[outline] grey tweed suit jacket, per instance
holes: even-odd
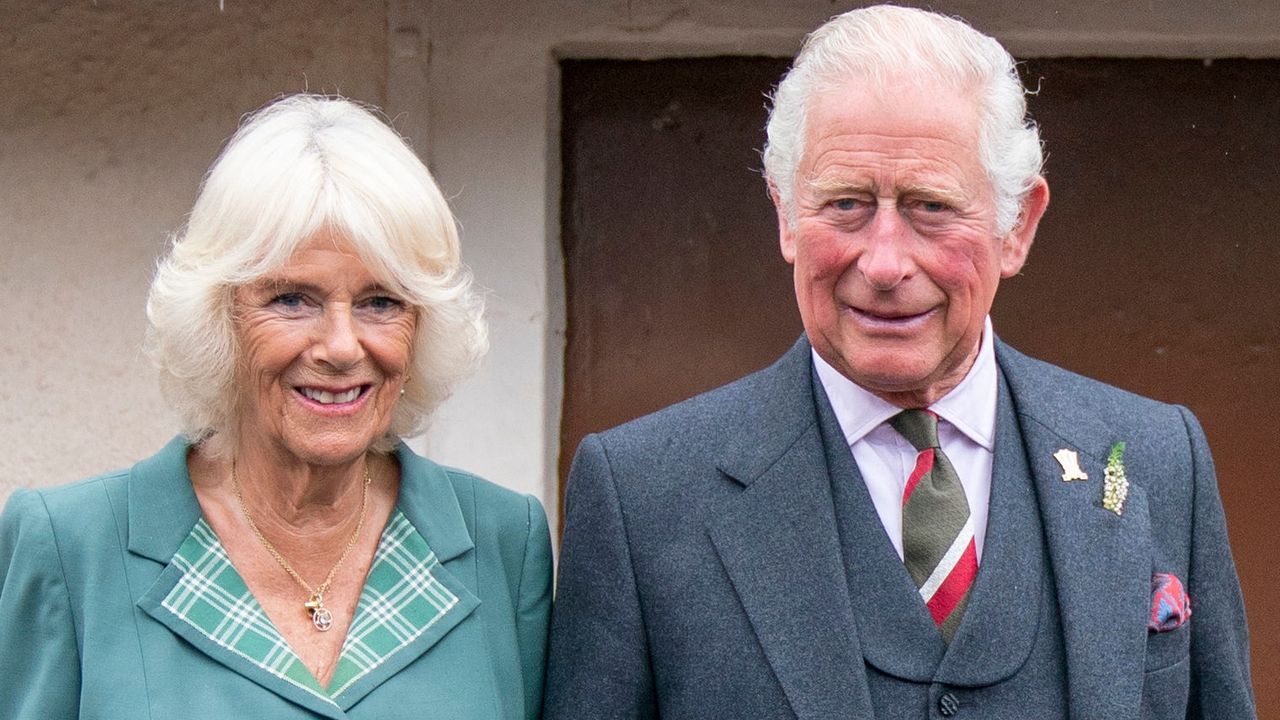
[[[967,642],[962,659],[953,652],[928,677],[917,677],[883,635],[892,629],[882,608],[867,608],[873,590],[848,583],[832,501],[830,464],[823,437],[838,437],[822,386],[812,380],[810,344],[803,338],[775,365],[724,387],[598,435],[588,436],[576,453],[566,498],[566,522],[554,610],[544,714],[547,719],[688,718],[695,719],[900,717],[892,708],[876,708],[868,688],[868,667],[936,687],[971,687],[1019,673],[1018,632],[1010,630],[990,643]],[[993,508],[989,537],[1001,521],[994,504],[999,487],[1031,487],[1038,504],[1065,655],[1068,715],[1076,719],[1255,718],[1242,597],[1228,542],[1213,468],[1202,430],[1187,409],[1148,400],[1031,359],[997,342],[1001,412],[993,471]],[[1186,585],[1193,618],[1173,632],[1151,633],[1147,629],[1153,572],[1173,573]],[[1127,442],[1124,463],[1131,486],[1122,516],[1101,507],[1103,470],[1111,445]],[[1017,708],[961,705],[966,717],[1034,717],[1046,698],[1016,697]],[[1054,453],[1063,447],[1076,450],[1089,480],[1065,483]],[[983,614],[1004,612],[976,595],[959,632],[968,625],[984,626]],[[985,628],[1002,628],[999,618],[986,617]]]

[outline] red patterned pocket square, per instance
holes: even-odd
[[[1148,630],[1155,632],[1163,632],[1173,630],[1184,624],[1191,616],[1190,600],[1182,583],[1176,575],[1165,573],[1155,573],[1152,578],[1152,602],[1148,624]]]

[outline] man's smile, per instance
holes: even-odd
[[[846,311],[860,324],[870,329],[893,331],[907,331],[917,329],[937,314],[940,310],[936,307],[916,312],[908,309],[862,308],[851,305],[845,305]]]

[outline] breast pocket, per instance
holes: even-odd
[[[1147,636],[1145,658],[1145,670],[1148,674],[1155,673],[1186,660],[1189,654],[1190,644],[1191,620],[1177,628],[1162,632],[1148,632]]]
[[[1184,653],[1180,659],[1170,664],[1146,672],[1144,678],[1140,717],[1144,720],[1152,720],[1185,717],[1189,697],[1190,661],[1189,654]],[[1161,635],[1186,634],[1185,627]],[[1148,667],[1150,668],[1151,655],[1150,651],[1152,638],[1148,638]]]

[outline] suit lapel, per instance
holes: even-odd
[[[976,687],[994,684],[1014,675],[1022,666],[1033,650],[1042,609],[1045,554],[1039,542],[1043,535],[1025,449],[1006,382],[999,381],[996,432],[988,521],[983,557],[964,618],[937,673],[937,681],[962,686]]]
[[[1151,543],[1146,499],[1141,487],[1132,484],[1124,513],[1118,516],[1101,507],[1103,469],[1110,445],[1123,439],[1084,410],[1037,364],[996,341],[1002,387],[992,497],[992,527],[971,606],[950,653],[938,669],[938,679],[969,687],[996,682],[1014,672],[1033,644],[1038,610],[1030,603],[1006,602],[1005,594],[1019,595],[1043,576],[1035,558],[1025,557],[1014,540],[1038,529],[1028,510],[1036,504],[1054,580],[1067,657],[1071,717],[1101,720],[1136,716],[1140,710],[1146,614],[1150,597]],[[891,629],[898,643],[915,635],[919,625],[900,601],[875,602],[876,585],[895,582],[882,553],[864,552],[846,587],[831,493],[831,473],[860,480],[851,457],[830,453],[819,417],[822,404],[812,388],[808,343],[802,339],[770,372],[755,401],[766,405],[782,398],[804,398],[805,403],[789,403],[768,423],[740,429],[720,468],[744,487],[708,524],[709,533],[773,669],[798,717],[871,716],[870,697],[861,668],[863,656],[907,679],[925,678],[919,647],[911,653],[898,652],[885,633]],[[1089,480],[1067,483],[1053,455],[1061,448],[1076,450]],[[858,522],[851,528],[864,549],[887,543],[879,522]],[[1018,479],[1030,476],[1030,493]]]
[[[774,366],[767,371],[750,402],[780,409],[764,423],[740,429],[720,463],[721,470],[742,485],[742,492],[722,504],[707,525],[708,533],[772,668],[798,718],[870,717],[871,707],[861,654],[843,571],[821,435],[817,425],[811,383],[810,345],[803,338]]]
[[[1112,444],[1123,439],[1089,413],[1079,410],[1035,362],[998,343],[996,355],[1019,421],[1037,496],[1057,592],[1067,658],[1071,718],[1102,719],[1137,716],[1140,709],[1145,638],[1145,616],[1149,608],[1152,553],[1146,498],[1140,486],[1131,485],[1123,514],[1119,516],[1101,507],[1105,460]],[[1053,454],[1064,448],[1076,451],[1088,480],[1063,482],[1063,471]]]
[[[813,391],[816,399],[837,519],[852,606],[862,650],[867,662],[889,675],[916,682],[931,682],[946,647],[915,586],[887,535],[820,382],[815,377]]]
[[[819,383],[815,383],[818,410],[832,478],[849,577],[849,588],[863,651],[869,663],[888,674],[916,682],[940,682],[969,687],[990,685],[1010,677],[1021,667],[1033,648],[1039,620],[1044,557],[1041,551],[1027,552],[1028,540],[1042,535],[1023,445],[1006,386],[1000,386],[990,518],[984,555],[965,618],[950,647],[945,645],[884,529]]]

